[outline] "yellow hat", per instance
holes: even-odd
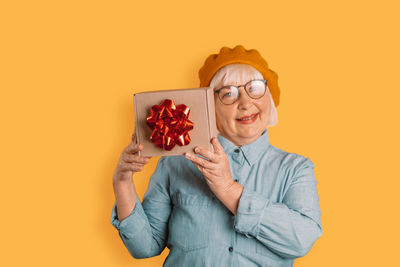
[[[232,49],[227,47],[221,47],[219,54],[212,54],[208,56],[204,64],[199,71],[200,87],[205,87],[209,86],[212,78],[217,71],[224,66],[235,63],[240,63],[247,64],[252,66],[260,72],[267,81],[267,85],[274,101],[275,106],[279,106],[280,90],[277,80],[278,80],[278,76],[275,72],[268,68],[267,62],[263,59],[258,51],[254,49],[246,50],[242,45],[238,45]]]

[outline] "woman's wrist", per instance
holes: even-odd
[[[123,183],[132,182],[132,178],[133,174],[132,172],[122,172],[117,169],[118,170],[115,170],[113,177],[113,184],[122,182]]]
[[[233,183],[228,187],[224,190],[219,191],[216,195],[221,202],[235,215],[236,215],[239,202],[244,188],[243,185],[233,181]]]

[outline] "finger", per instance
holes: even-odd
[[[138,152],[139,151],[143,150],[143,145],[141,144],[134,144],[132,141],[126,148],[124,152],[130,154],[134,154]]]
[[[205,174],[207,169],[206,169],[198,164],[197,163],[193,163],[201,173]]]
[[[193,163],[198,170],[203,173],[204,168],[199,165],[195,163]]]
[[[211,141],[212,144],[214,149],[215,153],[220,154],[225,153],[224,150],[217,137],[213,137]]]
[[[207,149],[203,147],[197,146],[194,150],[196,153],[201,155],[207,158],[211,161],[216,162],[218,161],[216,156],[215,153],[214,153]]]
[[[125,162],[132,163],[138,163],[145,164],[149,162],[149,158],[139,156],[131,154],[125,153],[123,157],[123,159]]]
[[[132,142],[125,148],[124,152],[130,154],[134,154],[143,149],[143,145],[139,144],[136,144]]]
[[[133,164],[125,163],[120,166],[120,170],[123,172],[126,171],[139,172],[143,170],[144,165],[140,164]]]
[[[206,177],[211,176],[209,175],[213,173],[210,171],[210,170],[203,167],[195,163],[193,163],[202,174]]]
[[[194,163],[195,163],[201,166],[201,167],[208,168],[213,168],[213,163],[210,162],[195,155],[188,152],[186,154],[185,152],[185,157],[190,160]]]

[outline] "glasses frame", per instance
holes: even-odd
[[[249,97],[252,99],[258,99],[262,98],[267,90],[267,80],[263,79],[254,79],[256,80],[252,80],[243,85],[236,86],[230,85],[224,86],[214,91],[215,92],[218,94],[218,97],[222,104],[227,105],[231,105],[237,102],[240,96],[239,88],[242,87],[244,87],[244,89]],[[265,86],[264,94],[257,98],[251,97],[248,91],[247,85],[254,81],[263,81]],[[229,88],[230,88],[233,87],[237,88],[238,94],[238,96],[236,100],[230,104],[227,104],[223,102],[219,94],[219,93],[222,89]]]

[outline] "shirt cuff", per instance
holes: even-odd
[[[115,202],[112,211],[111,219],[111,223],[120,233],[123,237],[128,238],[133,238],[135,234],[141,232],[145,226],[146,222],[144,218],[146,217],[143,207],[138,197],[137,197],[135,206],[130,215],[123,220],[119,221],[117,213],[117,206]]]
[[[268,198],[254,191],[244,187],[240,200],[238,205],[237,214],[234,219],[234,227],[235,231],[244,235],[249,238],[252,236],[257,237],[259,229],[260,220],[264,212],[265,208],[269,205],[270,201]]]

